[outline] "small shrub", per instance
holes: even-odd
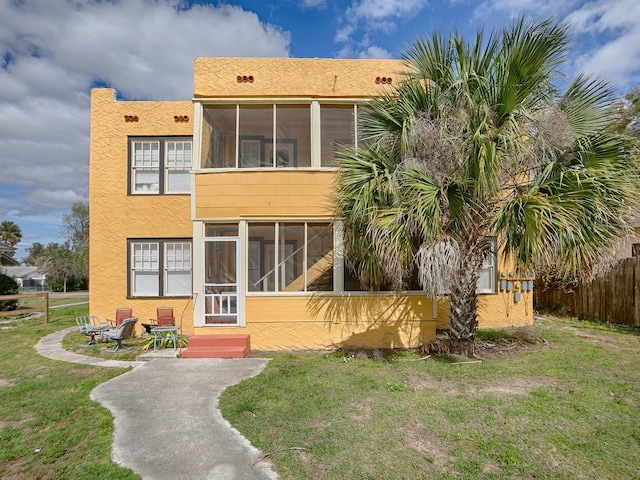
[[[17,282],[12,278],[4,274],[0,274],[0,295],[11,295],[19,293],[19,286]],[[10,311],[18,309],[18,300],[5,300],[0,302],[0,311]]]

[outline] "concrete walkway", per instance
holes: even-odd
[[[217,399],[225,388],[261,372],[266,365],[268,359],[158,359],[148,362],[126,362],[89,357],[62,350],[61,339],[76,326],[42,337],[36,346],[37,351],[49,358],[97,366],[135,368],[96,387],[91,393],[91,398],[109,409],[114,417],[114,435],[111,458],[118,464],[129,468],[146,480],[240,480],[272,480],[278,478],[268,461],[256,462],[262,454],[222,417],[217,406]]]

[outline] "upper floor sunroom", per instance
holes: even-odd
[[[372,97],[380,95],[391,83],[398,80],[403,65],[397,60],[357,60],[262,58],[201,58],[195,60],[195,113],[198,120],[194,137],[197,170],[213,171],[228,169],[319,168],[332,167],[336,148],[345,145],[356,145],[363,140],[358,137],[358,121],[362,106]]]

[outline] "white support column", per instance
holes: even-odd
[[[202,221],[193,221],[193,241],[192,248],[193,252],[192,265],[192,291],[194,295],[193,302],[193,323],[194,327],[203,326],[204,324],[203,298],[204,290],[204,245],[203,236],[204,226]]]
[[[321,124],[320,105],[318,101],[311,101],[311,166],[314,168],[321,168]]]
[[[334,292],[344,293],[344,256],[343,233],[343,225],[341,220],[337,219],[334,222],[333,236],[334,248],[334,264],[333,262]]]

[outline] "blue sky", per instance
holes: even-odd
[[[91,86],[115,87],[121,99],[190,99],[192,92],[192,60],[200,56],[398,58],[410,42],[437,29],[446,33],[454,28],[470,38],[481,25],[487,32],[520,16],[554,17],[569,23],[572,42],[567,72],[589,71],[606,76],[621,94],[640,82],[640,2],[636,0],[446,0],[346,0],[258,1],[102,0],[0,0],[0,220],[12,220],[20,226],[24,235],[16,257],[22,258],[31,243],[60,241],[61,218],[75,201],[86,201],[88,194],[89,96]]]

